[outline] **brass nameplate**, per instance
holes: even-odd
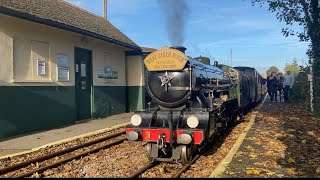
[[[182,52],[178,50],[174,49],[170,49],[169,47],[165,46],[159,50],[155,51],[147,56],[144,60],[145,65],[149,71],[163,71],[178,70],[182,70],[187,62],[188,61],[188,57]]]

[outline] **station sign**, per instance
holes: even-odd
[[[99,71],[98,72],[98,78],[107,79],[118,79],[118,73],[117,71],[113,71],[111,67],[109,66],[107,66],[103,69],[105,70]]]
[[[178,50],[169,48],[168,46],[165,46],[159,50],[155,51],[147,56],[144,60],[144,63],[148,71],[163,71],[178,70],[182,70],[186,64],[188,60],[188,57],[182,52]]]

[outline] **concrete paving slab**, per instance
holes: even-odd
[[[231,162],[234,156],[239,149],[243,142],[246,136],[253,125],[255,121],[256,116],[258,112],[259,111],[255,111],[254,114],[254,115],[250,120],[249,124],[241,134],[234,145],[233,146],[226,157],[225,157],[213,171],[209,177],[210,178],[220,178],[220,177],[225,171],[228,166]],[[258,107],[257,110],[261,109],[261,108],[264,104],[268,96],[266,94],[262,102]]]

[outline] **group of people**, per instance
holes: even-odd
[[[277,101],[277,98],[279,94],[279,101],[283,100],[282,99],[281,97],[283,93],[284,101],[284,102],[288,102],[289,100],[289,91],[292,87],[294,83],[294,75],[289,71],[287,71],[285,77],[281,72],[279,73],[272,72],[270,76],[267,77],[267,85],[268,93],[272,102]]]

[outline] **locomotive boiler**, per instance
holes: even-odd
[[[153,101],[149,102],[149,107],[142,111],[135,112],[131,119],[131,124],[126,127],[126,136],[128,140],[134,141],[138,140],[147,142],[147,156],[150,161],[160,161],[189,163],[195,154],[216,136],[220,134],[229,124],[233,124],[237,119],[237,116],[240,121],[243,114],[243,110],[248,99],[239,95],[249,84],[248,78],[243,72],[228,66],[215,64],[214,66],[202,63],[190,57],[186,56],[184,47],[174,47],[170,48],[165,46],[161,49],[150,54],[145,58],[144,63],[147,69],[145,76],[145,82],[147,91]]]

